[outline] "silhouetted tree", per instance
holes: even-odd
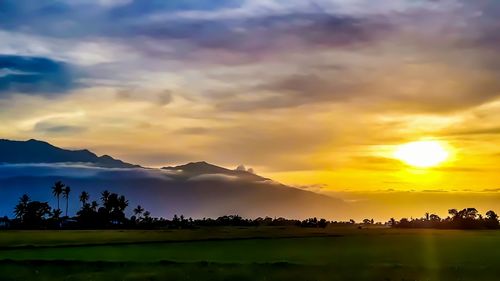
[[[32,201],[28,203],[27,207],[27,211],[23,218],[23,223],[24,223],[28,226],[39,226],[42,224],[43,220],[47,218],[51,213],[51,208],[47,202]]]
[[[124,196],[120,196],[115,193],[110,193],[106,191],[102,193],[103,208],[100,208],[98,212],[100,218],[103,220],[112,224],[123,224],[126,220],[125,211],[129,204],[129,202]]]
[[[445,219],[441,219],[438,215],[426,213],[425,218],[408,220],[406,219],[402,219],[394,224],[392,224],[393,227],[406,228],[431,228],[454,229],[482,229],[486,228],[495,229],[499,228],[498,215],[492,211],[488,211],[485,218],[478,212],[476,208],[466,208],[461,210],[455,209],[450,209],[448,212],[450,216]]]
[[[31,201],[30,197],[26,194],[25,194],[20,197],[19,202],[15,207],[14,212],[16,218],[23,220],[27,212],[28,205]]]
[[[498,221],[498,215],[493,211],[491,210],[487,212],[486,215],[487,219],[491,220],[495,220]]]
[[[108,206],[109,208],[109,203],[108,205],[110,195],[111,193],[107,190],[106,190],[101,193],[101,201],[104,207],[105,208],[109,211]]]
[[[449,215],[451,215],[452,219],[457,217],[458,216],[458,212],[457,209],[449,209],[448,212]]]
[[[374,220],[372,219],[364,219],[363,222],[363,224],[368,225],[370,225],[374,223]]]
[[[486,224],[488,228],[492,228],[492,229],[500,227],[499,226],[498,216],[495,212],[491,210],[486,213]]]
[[[65,188],[63,190],[63,196],[66,200],[66,212],[65,214],[67,218],[68,215],[69,199],[70,194],[71,190],[70,186],[65,186]]]
[[[60,197],[63,192],[63,190],[65,186],[61,181],[57,181],[56,183],[55,181],[53,188],[52,186],[52,191],[53,195],[57,198],[57,209],[60,209]]]
[[[146,224],[151,224],[153,220],[152,221],[151,214],[149,211],[145,211],[144,214],[143,218],[143,222]]]
[[[91,204],[91,209],[95,212],[97,212],[98,205],[97,201],[92,201]]]
[[[51,214],[51,208],[47,202],[31,201],[28,195],[24,194],[19,200],[19,202],[16,206],[14,212],[16,216],[21,222],[23,226],[28,227],[39,227],[42,223],[45,218]]]
[[[79,197],[79,201],[82,203],[82,207],[85,206],[85,205],[89,199],[89,194],[87,192],[83,191],[82,191]]]
[[[52,214],[52,218],[55,220],[59,220],[61,215],[62,215],[62,211],[60,209],[57,209],[53,210]]]
[[[431,214],[429,218],[430,218],[430,221],[435,222],[440,222],[441,220],[441,219],[438,215],[434,214]]]
[[[125,196],[122,195],[118,198],[117,207],[121,212],[124,212],[127,207],[128,207],[129,203],[128,199],[127,201],[125,197]]]
[[[143,209],[141,205],[138,205],[133,211],[134,213],[137,217],[139,219],[141,218],[143,211],[144,213],[144,207]]]

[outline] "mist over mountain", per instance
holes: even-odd
[[[301,218],[316,216],[332,217],[345,207],[343,201],[315,193],[287,186],[255,174],[250,170],[240,168],[233,170],[221,167],[205,162],[194,162],[183,165],[158,169],[146,168],[124,162],[108,156],[98,156],[87,150],[74,151],[62,149],[45,142],[35,140],[23,141],[0,140],[0,215],[12,216],[12,209],[18,198],[26,192],[35,200],[49,201],[54,207],[56,202],[51,193],[51,187],[55,181],[61,180],[72,188],[70,199],[70,213],[74,214],[81,205],[78,201],[78,196],[81,191],[89,192],[92,200],[99,200],[101,191],[106,190],[125,195],[130,201],[129,211],[135,205],[140,204],[157,216],[171,217],[176,214],[200,218],[205,217],[213,217],[230,214],[237,214],[248,217],[268,216],[275,217]]]
[[[183,165],[171,167],[163,167],[162,170],[170,172],[170,175],[177,178],[192,179],[195,177],[205,176],[205,178],[216,177],[215,175],[221,176],[227,179],[236,179],[248,181],[270,181],[270,179],[265,178],[248,171],[239,169],[232,170],[214,165],[204,161],[199,162],[193,162]]]

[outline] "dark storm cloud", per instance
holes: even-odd
[[[69,66],[65,63],[41,57],[34,57],[10,55],[0,55],[0,94],[9,92],[20,93],[47,93],[45,94],[65,92],[75,87],[76,83],[74,75]]]

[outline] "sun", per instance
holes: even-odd
[[[441,143],[437,141],[417,141],[398,146],[394,153],[394,157],[404,162],[409,165],[420,168],[428,168],[437,166],[449,158],[449,153]]]

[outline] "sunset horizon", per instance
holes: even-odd
[[[365,1],[293,1],[289,2],[228,0],[213,2],[174,1],[170,2],[108,1],[87,1],[21,4],[8,1],[0,6],[5,14],[0,32],[3,43],[0,50],[0,137],[14,140],[40,139],[66,149],[86,149],[148,167],[159,167],[197,161],[205,161],[226,167],[244,165],[283,184],[350,200],[370,200],[382,194],[412,204],[412,199],[404,197],[407,192],[425,194],[434,210],[441,201],[439,192],[446,192],[450,201],[482,208],[500,207],[492,202],[500,189],[499,154],[500,89],[496,34],[498,5],[492,1],[474,2],[457,0],[401,2],[382,1],[378,6]],[[415,148],[398,157],[405,145],[431,141],[430,150]],[[414,159],[420,157],[432,157],[437,153],[442,159]],[[92,22],[89,26],[79,24],[80,20]],[[469,192],[470,202],[462,197]]]
[[[287,181],[286,173],[282,180],[273,173],[263,173],[252,167],[241,164],[236,164],[228,166],[215,163],[205,159],[192,159],[185,162],[169,163],[154,167],[132,162],[125,159],[119,159],[108,153],[96,153],[105,157],[111,157],[131,167],[116,167],[110,166],[96,169],[115,171],[123,170],[124,174],[142,170],[160,171],[166,168],[194,164],[208,165],[234,171],[248,171],[269,181],[269,184],[283,184],[292,188],[325,195],[335,200],[341,200],[327,203],[331,210],[317,211],[316,215],[335,220],[347,221],[351,219],[358,221],[368,218],[384,223],[393,218],[410,218],[419,217],[426,213],[436,214],[442,217],[448,216],[448,211],[453,208],[463,208],[474,207],[483,212],[496,209],[500,195],[498,188],[477,190],[467,189],[437,188],[419,189],[412,186],[405,188],[392,188],[389,184],[377,189],[362,188],[340,188],[332,189],[322,184],[298,184],[293,179]],[[402,173],[408,173],[418,179],[427,177],[446,162],[456,155],[450,146],[434,140],[427,139],[420,141],[407,143],[395,146],[391,153],[393,161],[399,161]],[[40,174],[62,179],[76,173],[80,167],[90,171],[95,164],[82,161],[60,162],[56,160],[48,162],[38,160],[8,161],[3,155],[4,166],[0,168],[4,176],[0,176],[0,180],[4,178],[36,175],[37,166],[55,169],[50,172],[45,171]],[[2,142],[22,144],[41,144],[60,149],[56,144],[46,142],[42,140],[30,139],[28,140],[0,140],[0,151],[9,152],[6,148],[2,146]],[[252,217],[271,215],[276,213],[262,213],[258,215],[249,215],[248,211],[234,209],[234,212]],[[90,151],[83,147],[74,147],[69,150],[62,146],[63,151],[72,152],[88,151],[90,154],[96,151]],[[287,216],[292,219],[307,218],[308,214],[295,213]],[[430,157],[431,161],[421,155],[428,149],[435,155]],[[224,175],[217,172],[204,172],[200,171],[200,175]],[[22,150],[17,152],[18,156],[30,158],[29,154],[24,155]],[[44,153],[50,160],[51,153],[41,150],[37,153]],[[79,177],[90,177],[83,169]],[[0,213],[9,216],[9,211],[0,209]],[[158,215],[173,215],[168,212],[157,212]],[[45,199],[49,193],[41,194],[40,199]],[[412,162],[412,155],[416,157],[415,163],[407,163],[406,161]],[[200,218],[205,216],[201,213],[194,216]],[[76,184],[78,189],[82,188],[81,184]],[[26,152],[31,150],[25,146]],[[240,200],[247,200],[243,196]],[[17,195],[22,194],[21,189]],[[211,192],[207,187],[206,192]],[[16,154],[16,150],[10,152]],[[304,180],[309,180],[308,176]]]
[[[144,280],[341,281],[412,280],[416,281],[499,280],[500,272],[500,158],[500,0],[0,0],[0,278],[12,281],[41,280],[140,281]]]

